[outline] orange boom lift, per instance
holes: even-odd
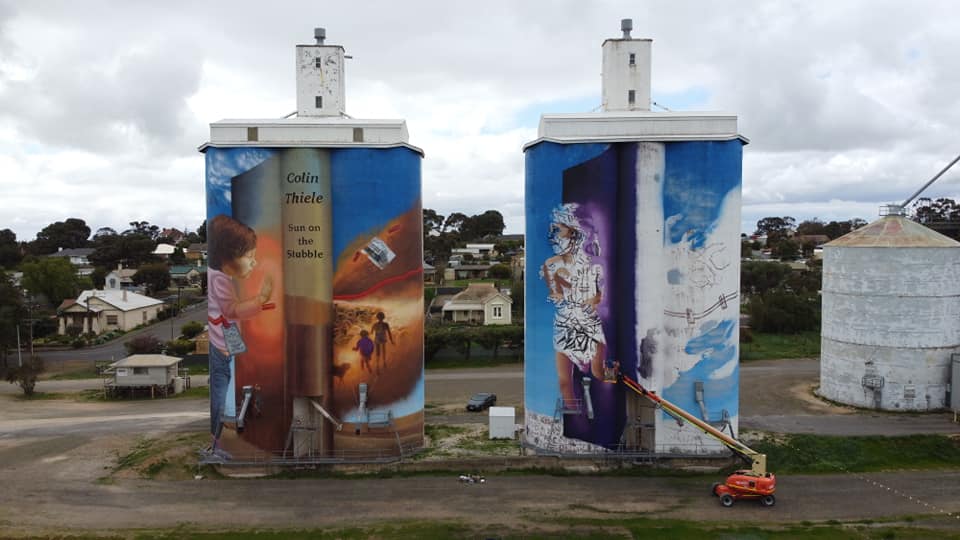
[[[629,377],[621,373],[618,378],[629,388],[643,397],[651,401],[674,418],[691,423],[705,433],[717,439],[750,465],[750,469],[739,470],[729,476],[724,483],[714,483],[711,494],[719,497],[722,506],[731,507],[736,499],[758,499],[763,506],[773,506],[775,502],[776,477],[766,470],[766,455],[753,450],[741,442],[722,432],[644,387]]]

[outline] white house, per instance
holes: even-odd
[[[69,328],[77,328],[83,333],[91,332],[98,334],[113,330],[129,331],[138,326],[155,320],[164,305],[162,301],[133,292],[125,290],[86,290],[75,300],[65,300],[58,309],[59,335],[67,334]]]
[[[105,277],[104,290],[112,290],[131,289],[135,288],[132,277],[136,274],[137,270],[135,269],[126,269],[118,265],[117,269],[110,272]]]
[[[444,321],[459,323],[467,323],[489,325],[504,325],[511,324],[511,308],[512,300],[496,288],[493,283],[470,283],[466,289],[456,295],[442,307]]]
[[[168,258],[175,252],[176,246],[170,244],[158,243],[153,253],[153,254],[163,258]]]

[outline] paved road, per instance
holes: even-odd
[[[145,335],[153,336],[164,342],[174,339],[178,335],[182,326],[188,322],[196,321],[205,323],[207,318],[207,303],[206,301],[186,307],[178,316],[126,333],[121,337],[106,344],[78,349],[35,351],[36,355],[42,358],[48,368],[54,370],[58,369],[58,364],[65,362],[87,362],[119,360],[127,355],[123,344],[134,338]],[[16,350],[9,356],[8,361],[17,362]],[[29,351],[25,349],[22,353],[24,359],[30,358]]]
[[[741,430],[746,429],[787,433],[812,433],[828,435],[904,435],[928,433],[960,434],[960,424],[954,423],[950,413],[909,414],[865,411],[831,405],[816,398],[812,391],[818,384],[819,362],[815,359],[747,362],[741,368]],[[436,423],[486,422],[486,414],[466,413],[463,408],[469,396],[478,391],[489,391],[498,394],[498,405],[517,407],[518,420],[522,419],[523,393],[523,376],[521,366],[486,369],[428,370],[425,377],[425,391],[429,421]],[[100,388],[102,383],[98,379],[63,381],[39,381],[37,390],[43,392],[74,392],[89,388]],[[157,400],[144,406],[157,411],[159,426],[169,426],[170,419],[163,416],[172,400]],[[19,388],[10,384],[0,383],[0,394],[19,394]],[[206,401],[192,400],[197,402],[196,411],[206,414]],[[193,385],[206,385],[205,376],[194,376]],[[145,429],[151,425],[147,418],[138,418]],[[0,417],[0,434],[4,425]],[[87,421],[97,423],[93,417]],[[124,432],[118,427],[115,432]]]

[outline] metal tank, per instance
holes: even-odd
[[[951,354],[960,352],[960,248],[960,243],[898,215],[887,216],[831,242],[824,247],[820,394],[830,400],[853,406],[893,411],[928,411],[947,407]]]

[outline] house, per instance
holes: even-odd
[[[426,319],[431,320],[435,320],[442,321],[443,317],[443,306],[447,304],[457,294],[465,289],[462,287],[438,287],[435,292],[435,295],[427,307]]]
[[[444,280],[451,280],[484,279],[489,278],[489,270],[493,265],[489,263],[481,264],[463,264],[453,267],[449,267],[444,270]]]
[[[423,276],[425,284],[437,284],[437,273],[435,267],[425,262],[423,264]]]
[[[150,388],[151,397],[158,393],[161,397],[183,390],[183,384],[177,384],[178,379],[180,358],[168,356],[161,354],[135,354],[113,363],[103,372],[107,375],[112,375],[112,379],[105,383],[105,388],[108,394],[118,394],[125,391],[130,392],[139,388]]]
[[[127,290],[86,290],[75,300],[67,299],[58,308],[58,334],[63,335],[74,332],[99,334],[113,330],[129,331],[141,325],[155,320],[165,305],[162,301]]]
[[[470,283],[466,289],[453,296],[442,308],[443,320],[448,322],[490,325],[502,325],[511,324],[511,308],[512,300],[496,288],[494,283]]]
[[[159,235],[160,238],[165,238],[174,244],[178,244],[186,237],[185,233],[175,228],[163,228]]]
[[[199,283],[201,274],[206,272],[206,268],[202,267],[185,265],[176,265],[170,267],[169,271],[172,281],[180,285],[196,284]]]
[[[96,251],[94,248],[67,248],[69,249],[60,248],[57,252],[47,255],[47,257],[56,258],[67,258],[72,265],[76,266],[91,266],[88,257]]]
[[[76,274],[80,277],[90,276],[94,271],[94,267],[90,262],[88,257],[95,252],[94,248],[61,248],[56,252],[45,256],[55,258],[66,258],[72,265],[76,267]]]
[[[119,265],[117,269],[112,271],[105,276],[104,290],[128,290],[137,288],[136,287],[132,279],[138,270],[134,269],[126,269]]]
[[[170,244],[162,243],[158,243],[152,254],[167,260],[174,252],[176,248],[176,246]]]
[[[194,243],[189,245],[185,253],[186,258],[191,261],[206,261],[207,257],[207,243]]]
[[[485,243],[467,243],[465,247],[481,257],[491,257],[497,254],[494,249],[495,244]]]

